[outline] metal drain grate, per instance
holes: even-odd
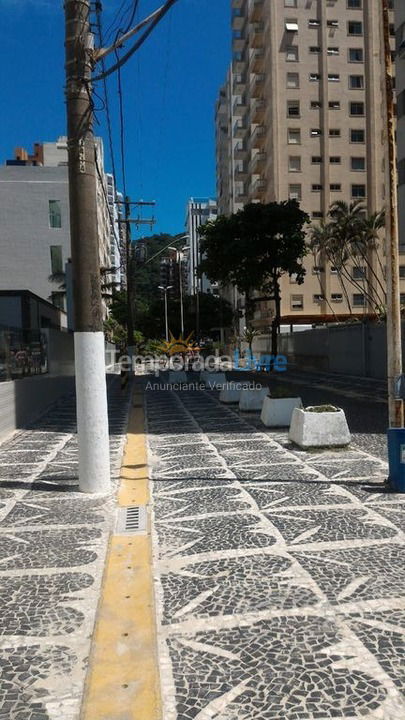
[[[142,532],[146,532],[147,526],[147,514],[145,506],[126,506],[118,509],[117,514],[115,532],[117,534],[134,534]]]

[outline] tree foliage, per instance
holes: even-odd
[[[243,209],[228,217],[222,216],[200,228],[202,254],[204,258],[200,266],[200,273],[206,273],[210,280],[219,282],[224,285],[237,286],[238,290],[246,295],[247,314],[249,319],[254,301],[251,293],[256,290],[266,294],[275,304],[275,313],[272,325],[272,353],[277,355],[277,334],[280,323],[281,309],[280,279],[284,274],[295,275],[298,284],[303,283],[305,272],[302,261],[307,252],[304,226],[309,220],[308,216],[301,210],[296,200],[265,204],[255,203],[246,205]]]

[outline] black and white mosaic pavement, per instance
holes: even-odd
[[[114,496],[104,498],[87,496],[78,492],[78,466],[74,400],[69,396],[30,429],[18,432],[0,446],[0,720],[78,720],[97,605],[108,539],[114,518]],[[113,483],[114,488],[118,477],[127,423],[129,392],[121,392],[118,376],[109,376],[110,443]]]
[[[216,391],[146,391],[146,400],[153,501],[154,570],[158,613],[160,666],[165,720],[353,720],[357,719],[396,720],[405,717],[405,496],[384,492],[387,469],[380,443],[370,442],[370,454],[362,433],[348,449],[311,452],[294,448],[283,431],[270,431],[261,426],[257,415],[241,415],[235,410],[220,405]]]

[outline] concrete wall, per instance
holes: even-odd
[[[46,329],[42,331],[46,336],[48,347],[48,370],[50,374],[62,376],[65,375],[74,375],[74,338],[73,333],[67,332],[63,332],[51,329]]]
[[[55,401],[74,391],[74,377],[44,375],[19,380],[0,383],[0,442],[17,429],[26,427],[45,412]]]
[[[321,328],[285,335],[281,335],[279,341],[279,352],[287,355],[289,366],[294,365],[303,369],[326,371],[356,376],[362,376],[382,379],[386,378],[386,328],[384,324],[360,324]],[[405,341],[403,349],[405,352]]]

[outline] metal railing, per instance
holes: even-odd
[[[30,330],[11,327],[7,327],[0,325],[0,382],[10,380],[48,373],[48,348],[46,334],[38,330]]]

